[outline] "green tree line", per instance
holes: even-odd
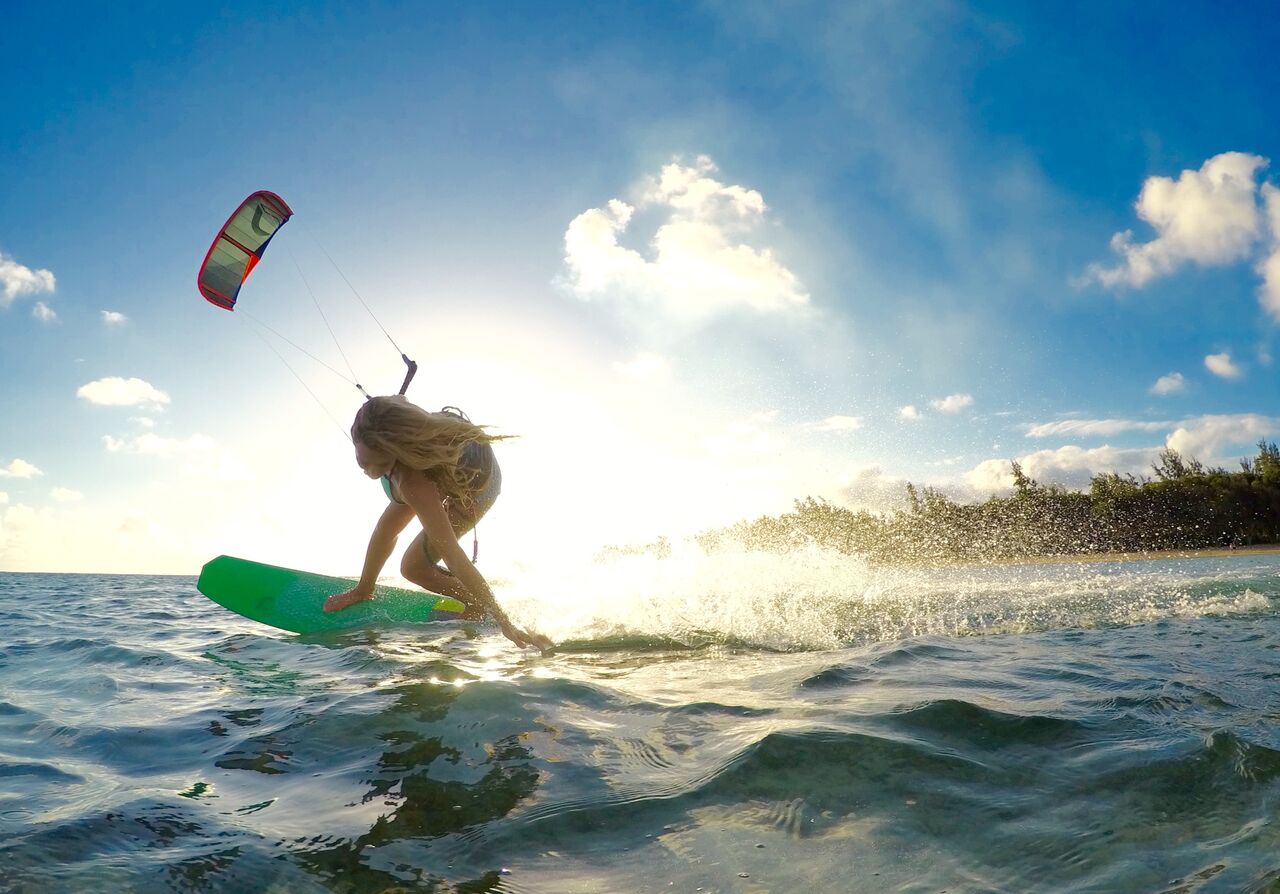
[[[701,535],[698,540],[709,550],[732,542],[756,549],[785,550],[812,545],[893,563],[1027,558],[1048,555],[1190,549],[1280,543],[1280,448],[1262,440],[1255,458],[1242,460],[1240,471],[1210,468],[1171,449],[1162,450],[1150,477],[1104,473],[1093,476],[1088,491],[1073,491],[1057,485],[1044,485],[1030,478],[1016,461],[1011,463],[1014,480],[1013,494],[975,503],[958,503],[935,489],[906,484],[907,508],[883,514],[845,508],[814,497],[796,501],[792,512],[746,521]]]

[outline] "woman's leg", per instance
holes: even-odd
[[[425,546],[425,532],[419,532],[404,553],[400,568],[401,575],[413,583],[435,593],[453,597],[469,605],[474,601],[464,586],[454,577],[445,570],[429,560]]]
[[[474,600],[463,585],[448,571],[439,565],[440,555],[433,549],[425,531],[420,531],[406,550],[401,563],[401,574],[408,580],[431,591],[456,598],[468,605],[467,611],[461,616],[465,619],[474,620],[483,618],[485,612]],[[448,513],[455,536],[459,538],[473,529],[495,503],[501,490],[501,469],[494,461],[489,481],[473,503],[464,510],[459,504],[451,501],[448,507]]]

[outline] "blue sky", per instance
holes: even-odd
[[[1280,437],[1275,328],[1280,321],[1280,199],[1275,199],[1279,30],[1265,4],[794,3],[452,4],[105,5],[7,4],[0,53],[0,569],[190,572],[221,551],[326,570],[354,571],[381,498],[358,474],[339,429],[360,402],[355,390],[282,343],[276,345],[326,408],[319,407],[246,322],[201,300],[194,273],[221,221],[253,189],[277,191],[296,211],[245,288],[239,306],[341,368],[298,269],[324,306],[367,387],[394,391],[401,363],[324,257],[327,250],[423,371],[409,394],[427,406],[454,404],[520,438],[504,448],[507,490],[483,537],[510,564],[621,540],[646,540],[781,509],[808,493],[854,506],[892,507],[908,479],[972,499],[1004,488],[1010,458],[1043,479],[1080,487],[1098,470],[1142,471],[1165,445],[1231,467],[1259,439]]]

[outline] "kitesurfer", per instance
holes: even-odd
[[[468,605],[466,617],[479,618],[489,613],[512,643],[547,650],[552,644],[546,637],[516,627],[497,603],[487,582],[459,543],[459,536],[471,530],[496,501],[501,487],[501,472],[491,445],[502,437],[490,434],[453,408],[430,413],[399,395],[372,397],[358,410],[350,432],[358,465],[371,478],[380,479],[389,500],[371,535],[360,581],[350,589],[327,599],[324,611],[336,611],[373,597],[375,582],[404,528],[416,517],[423,527],[403,555],[400,571],[406,579],[430,591],[457,598]]]

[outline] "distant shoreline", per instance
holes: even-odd
[[[1161,560],[1165,559],[1230,558],[1280,555],[1280,544],[1258,544],[1233,548],[1218,547],[1126,552],[1058,554],[1020,557],[1006,557],[990,559],[957,559],[928,563],[938,567],[975,566],[990,565],[995,566],[1057,564],[1098,564],[1114,562]]]

